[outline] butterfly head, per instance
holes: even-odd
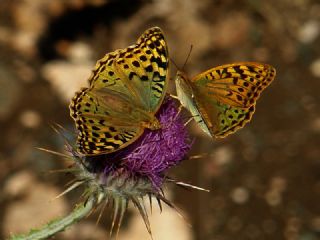
[[[188,78],[186,73],[182,71],[177,71],[176,77],[175,79],[175,83],[178,89],[180,85],[181,87],[182,85],[182,87],[186,85],[187,83]]]
[[[185,80],[187,79],[187,76],[185,72],[177,70],[179,71],[177,71],[176,80],[178,80],[179,79],[181,81],[180,79]]]
[[[186,100],[187,100],[187,96],[192,96],[193,94],[192,88],[190,84],[186,73],[182,71],[178,71],[176,76],[175,81],[176,89],[178,98],[184,107],[185,106],[187,105]]]

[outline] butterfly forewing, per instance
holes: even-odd
[[[165,95],[167,84],[168,60],[168,52],[164,36],[160,28],[155,27],[146,31],[137,41],[137,43],[127,48],[119,50],[108,54],[102,59],[97,62],[96,69],[91,77],[91,86],[98,88],[107,87],[115,91],[121,92],[131,96],[135,102],[139,103],[145,109],[153,112],[157,111]]]
[[[166,43],[163,34],[159,28],[152,28],[143,35],[137,42],[141,49],[141,53],[137,58],[142,66],[148,78],[149,84],[145,81],[144,88],[146,91],[145,98],[149,100],[150,104],[149,105],[150,109],[154,111],[158,109],[160,106],[158,103],[163,101],[165,94],[162,92],[166,92],[167,86],[168,73],[169,63],[168,51]]]
[[[99,154],[110,153],[120,149],[135,141],[144,131],[143,123],[146,122],[154,121],[154,116],[159,108],[165,96],[167,84],[168,60],[168,53],[165,40],[161,28],[155,27],[148,30],[139,38],[135,44],[124,49],[117,50],[107,55],[98,61],[92,75],[89,80],[90,87],[76,94],[70,105],[71,115],[76,122],[76,126],[79,131],[78,138],[79,151],[84,154]]]
[[[206,94],[213,97],[220,102],[232,106],[242,108],[248,108],[253,105],[254,105],[261,93],[273,80],[275,76],[275,69],[269,65],[252,62],[241,62],[243,63],[238,63],[223,65],[209,70],[196,76],[192,81],[198,88]]]
[[[104,57],[97,61],[93,71],[88,81],[90,86],[96,86],[97,88],[102,87],[115,85],[115,80],[117,79],[118,80],[114,73],[113,64],[115,60],[118,55],[120,50],[116,50],[116,51],[106,54]]]

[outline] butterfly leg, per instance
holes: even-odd
[[[198,115],[193,115],[195,116],[191,116],[184,124],[184,126],[187,126],[194,118],[200,116]],[[199,123],[203,122],[203,120],[202,120],[198,121],[196,122]]]
[[[180,114],[183,108],[183,105],[180,104],[178,109],[177,116]]]
[[[172,94],[169,94],[170,97],[179,101],[180,101],[178,97]]]
[[[173,120],[174,122],[180,114],[183,108],[184,107],[180,104],[178,108],[177,114],[175,116]]]
[[[185,128],[193,119],[193,117],[191,117],[187,120],[188,121],[184,123]]]

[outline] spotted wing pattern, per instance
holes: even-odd
[[[275,76],[275,69],[267,64],[261,64],[253,62],[244,62],[242,63],[238,63],[225,65],[214,68],[196,76],[195,78],[191,80],[197,87],[206,89],[206,95],[213,96],[220,102],[231,106],[243,108],[247,108],[254,104],[262,92],[273,80]]]
[[[241,62],[239,63],[229,64],[213,68],[205,72],[198,75],[191,80],[185,79],[188,85],[191,89],[192,95],[189,99],[188,109],[194,116],[200,127],[207,133],[212,136],[219,137],[225,137],[230,134],[243,127],[246,123],[250,121],[255,109],[256,102],[263,90],[274,80],[276,72],[274,68],[270,65],[253,62]]]
[[[154,27],[149,29],[139,38],[135,44],[125,49],[121,49],[106,55],[105,57],[98,61],[92,75],[89,80],[91,86],[98,88],[107,87],[115,91],[130,95],[138,101],[140,105],[150,111],[156,111],[160,106],[159,102],[162,102],[167,88],[168,66],[168,51],[164,36],[160,28]]]
[[[126,115],[122,113],[125,111],[133,111],[133,105],[124,98],[109,95],[107,103],[100,99],[99,94],[94,94],[88,87],[79,92],[77,93],[73,100],[79,103],[70,107],[73,115],[72,116],[76,121],[76,125],[79,132],[78,135],[78,150],[82,153],[88,155],[105,153],[106,152],[111,152],[115,150],[126,146],[139,137],[143,131],[143,129],[139,123],[130,114]]]
[[[154,116],[163,101],[167,89],[168,55],[166,43],[164,37],[160,28],[155,27],[146,31],[138,40],[135,44],[124,49],[120,49],[107,54],[101,59],[97,63],[89,80],[89,87],[82,90],[75,95],[71,102],[70,107],[71,117],[75,120],[77,129],[79,131],[77,143],[79,152],[88,155],[92,155],[110,153],[126,147],[140,137],[145,128],[144,123],[154,121]]]

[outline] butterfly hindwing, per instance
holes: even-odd
[[[135,119],[129,115],[124,115],[122,111],[126,110],[131,111],[130,106],[126,100],[119,97],[110,95],[107,103],[113,103],[111,104],[107,104],[99,99],[98,94],[94,93],[87,88],[86,88],[76,94],[73,100],[75,104],[69,107],[73,113],[72,117],[75,118],[76,126],[79,131],[77,142],[78,144],[78,150],[82,153],[87,155],[96,154],[100,154],[103,152],[112,152],[117,150],[126,146],[139,137],[143,132],[143,130]]]
[[[237,107],[232,107],[222,104],[220,108],[224,108],[218,116],[217,123],[215,124],[219,127],[217,129],[213,128],[212,131],[217,137],[225,137],[230,134],[243,127],[246,123],[250,121],[253,114],[255,110],[255,104],[250,107],[246,109],[236,108]]]
[[[248,108],[239,108],[224,104],[212,98],[208,98],[204,95],[199,96],[196,92],[193,98],[189,98],[192,102],[192,104],[189,104],[187,108],[190,112],[202,130],[210,136],[219,137],[225,137],[230,134],[243,127],[246,123],[250,121],[253,114],[255,110],[255,104]]]

